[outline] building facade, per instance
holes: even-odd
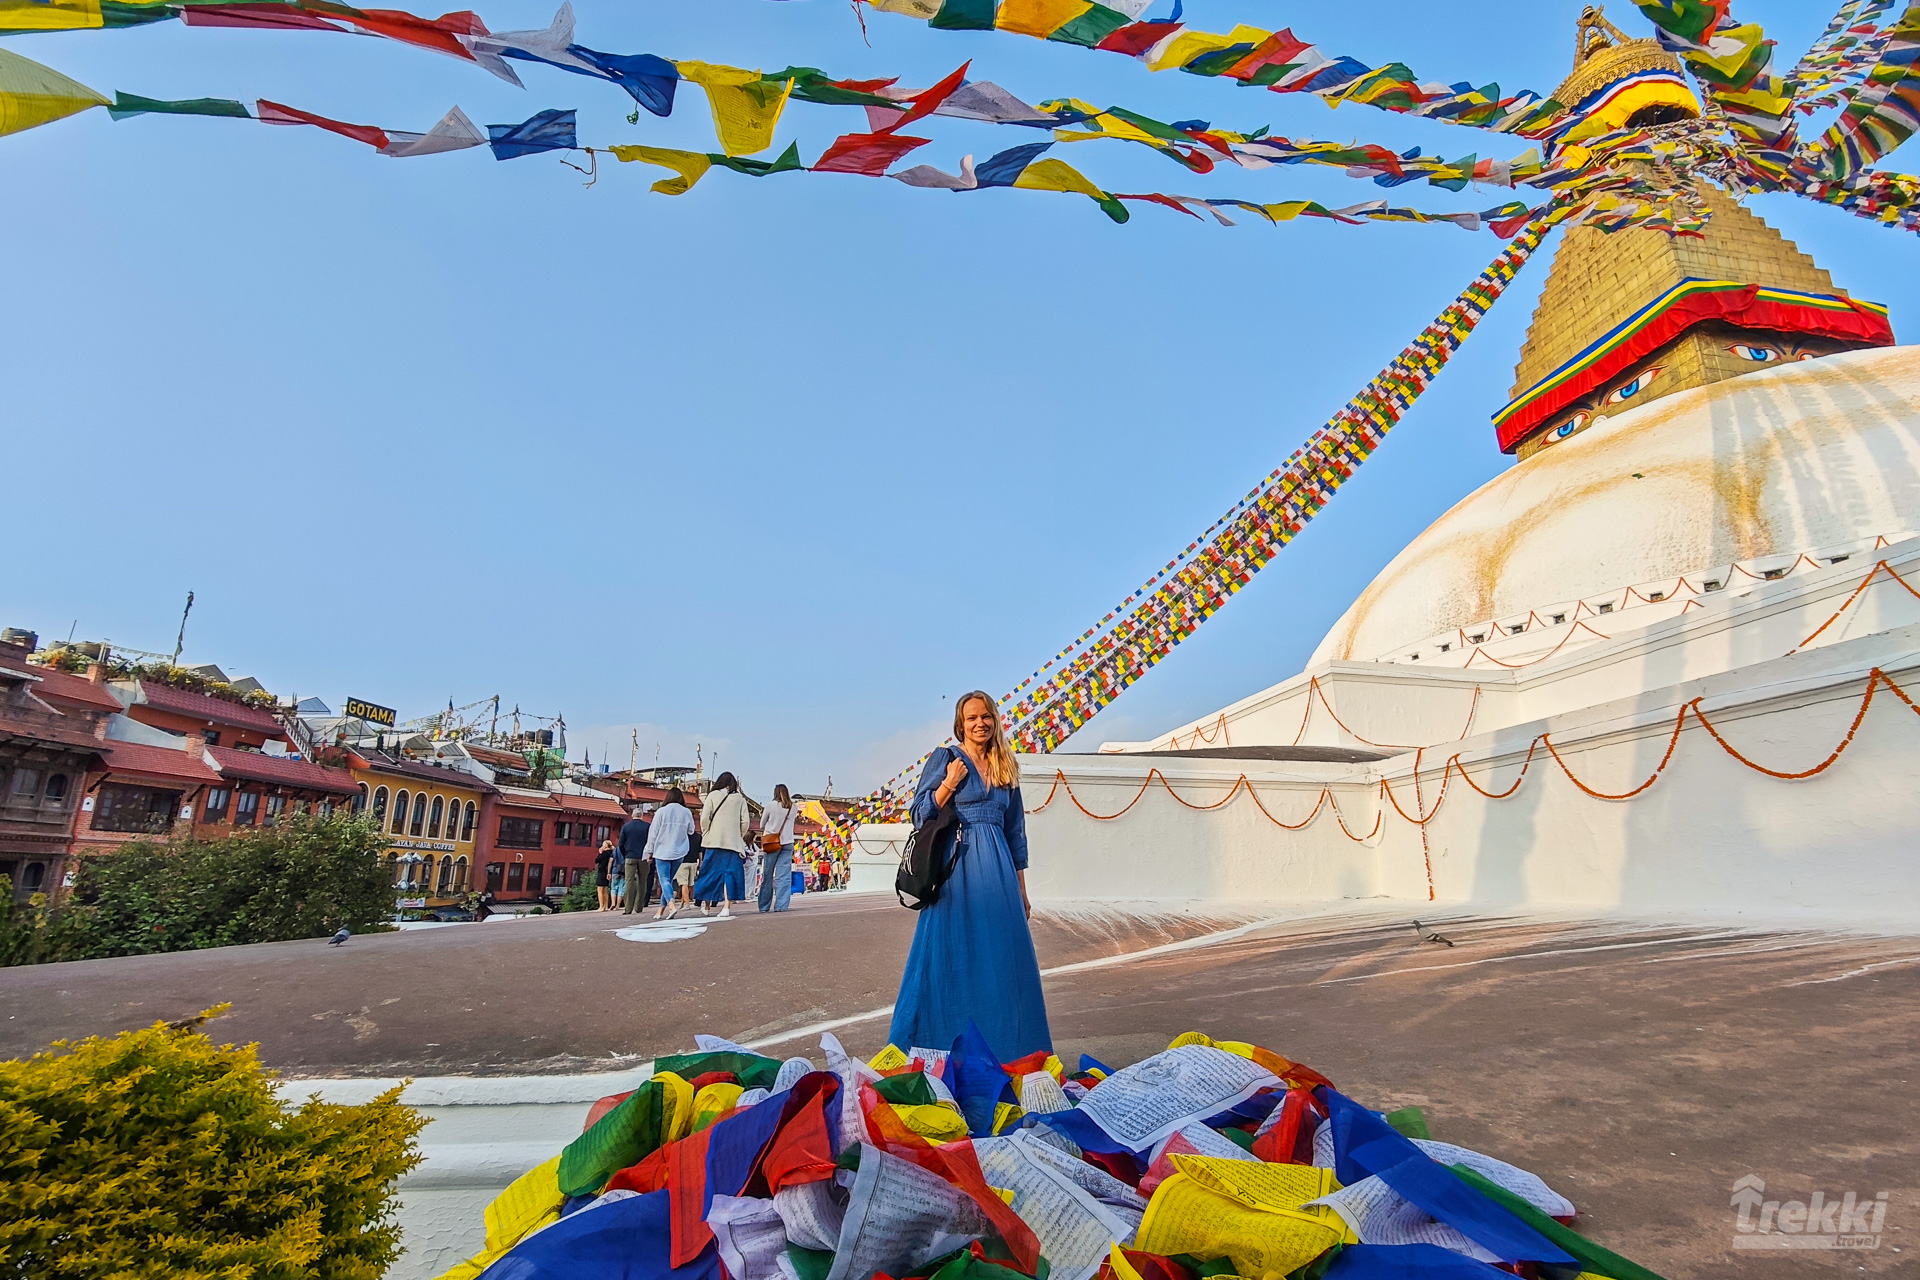
[[[615,837],[629,812],[614,799],[574,784],[551,783],[543,790],[510,786],[499,787],[487,814],[484,862],[478,887],[497,903],[536,902],[582,882],[592,870],[600,841]]]
[[[69,871],[74,830],[87,775],[100,767],[107,709],[96,704],[87,715],[67,713],[38,692],[50,674],[82,686],[87,683],[62,673],[46,673],[25,664],[26,650],[8,646],[0,654],[0,876],[6,876],[14,901],[25,902],[38,893],[57,898]]]
[[[382,854],[401,904],[408,907],[425,908],[455,905],[474,888],[484,813],[497,793],[496,787],[461,769],[365,747],[347,748],[346,756],[357,787],[356,808],[369,815],[386,835]]]

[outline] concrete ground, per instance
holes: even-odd
[[[1912,1084],[1920,1061],[1920,939],[1718,924],[1454,915],[1438,925],[1455,947],[1418,943],[1402,906],[1366,902],[1332,914],[1179,910],[1143,917],[1098,910],[1043,912],[1034,923],[1057,1048],[1070,1061],[1082,1051],[1116,1065],[1150,1054],[1186,1029],[1257,1042],[1320,1069],[1353,1097],[1375,1107],[1424,1106],[1435,1136],[1529,1167],[1576,1202],[1586,1234],[1671,1278],[1920,1275],[1920,1111]],[[643,945],[616,937],[621,918],[582,915],[356,938],[340,949],[308,942],[0,971],[0,1053],[28,1054],[57,1037],[111,1032],[232,1000],[235,1012],[209,1028],[220,1038],[259,1041],[263,1060],[293,1076],[537,1073],[628,1068],[710,1031],[767,1044],[769,1053],[808,1052],[818,1034],[782,1041],[784,1033],[829,1020],[854,1051],[877,1049],[914,918],[886,898],[836,896],[802,901],[785,917],[748,917],[678,942]],[[1879,1248],[1764,1254],[1734,1249],[1733,1183],[1749,1174],[1764,1180],[1767,1200],[1891,1196]]]

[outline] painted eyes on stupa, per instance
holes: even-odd
[[[1608,405],[1621,403],[1645,390],[1662,372],[1661,366],[1645,369],[1628,382],[1614,389],[1607,394],[1603,402]]]
[[[1580,411],[1551,430],[1551,438],[1556,439],[1563,439],[1578,431],[1588,423],[1590,416],[1587,411]]]
[[[1785,353],[1779,349],[1771,346],[1738,343],[1727,347],[1731,353],[1745,360],[1762,363],[1776,362],[1786,359]]]

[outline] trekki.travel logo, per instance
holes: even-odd
[[[1750,1174],[1733,1183],[1731,1206],[1736,1209],[1734,1249],[1816,1249],[1861,1250],[1879,1248],[1890,1195],[1884,1190],[1869,1198],[1848,1190],[1842,1197],[1831,1199],[1816,1189],[1808,1201],[1767,1199],[1763,1179]]]

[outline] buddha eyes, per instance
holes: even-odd
[[[1616,404],[1632,397],[1648,387],[1661,373],[1661,367],[1653,367],[1643,371],[1630,381],[1616,388],[1607,394],[1604,404]]]
[[[1563,439],[1577,431],[1588,423],[1590,414],[1581,410],[1552,430],[1552,439]]]
[[[1785,354],[1776,348],[1747,344],[1733,344],[1727,349],[1733,354],[1749,361],[1764,363],[1779,361],[1785,359]]]

